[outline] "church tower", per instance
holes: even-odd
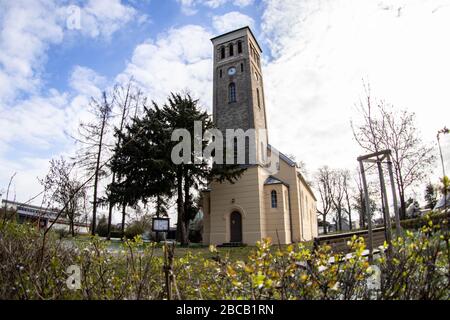
[[[214,51],[213,72],[213,114],[214,122],[227,141],[227,164],[232,155],[246,169],[240,178],[234,182],[212,180],[202,194],[203,227],[202,238],[203,243],[230,246],[246,244],[254,244],[264,238],[270,238],[283,244],[301,241],[309,241],[317,235],[316,200],[312,191],[299,171],[295,162],[268,144],[267,137],[267,126],[263,79],[261,68],[261,58],[262,50],[249,27],[244,27],[211,39]],[[234,130],[248,133],[245,137],[231,138],[225,136],[230,129],[236,134]],[[241,155],[245,149],[245,161]],[[234,152],[229,152],[234,143]]]
[[[249,129],[267,129],[263,80],[261,69],[261,57],[262,51],[250,28],[245,27],[211,39],[214,49],[213,105],[213,117],[216,125],[222,132],[225,138],[225,129],[241,129],[245,131]],[[250,152],[255,152],[263,153],[262,140],[267,146],[267,131],[260,131],[256,130],[255,143],[256,150]],[[249,150],[246,145],[246,155]]]

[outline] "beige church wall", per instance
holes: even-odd
[[[310,226],[311,228],[311,234],[312,238],[317,237],[318,237],[318,230],[317,211],[317,201],[311,196],[310,195],[311,203],[309,207],[309,214],[311,218],[310,220],[311,220]]]
[[[316,201],[310,191],[304,183],[301,178],[298,178],[299,182],[300,194],[301,207],[303,220],[303,237],[304,241],[309,241],[318,235],[317,225],[316,206]]]
[[[280,159],[280,169],[278,173],[273,176],[283,181],[289,185],[290,199],[291,204],[292,226],[292,241],[295,242],[302,241],[301,236],[301,230],[300,209],[299,194],[297,177],[296,168],[289,165],[284,161]]]
[[[282,244],[291,243],[288,198],[288,188],[282,184],[276,184],[274,185],[264,185],[264,195],[265,221],[264,228],[265,238],[272,238],[272,243],[277,244],[278,240]],[[273,190],[277,192],[277,207],[272,209],[271,194]]]
[[[284,161],[280,159],[280,169],[278,173],[273,176],[289,184],[289,189],[291,200],[292,228],[293,232],[292,239],[293,242],[306,241],[310,241],[313,237],[317,236],[317,220],[315,216],[316,206],[316,202],[311,193],[305,185],[303,181],[298,176],[297,168],[291,166]],[[314,214],[310,214],[313,210]]]
[[[264,238],[267,238],[266,229],[265,231],[266,219],[266,207],[264,193],[265,189],[264,188],[264,183],[269,176],[269,173],[263,168],[259,166],[258,165],[258,170],[259,182],[258,187],[260,196],[259,199],[259,203],[261,210],[260,226],[261,228],[261,239],[258,240],[260,240]]]
[[[310,203],[311,201],[308,196],[306,189],[302,185],[303,193],[302,191],[303,197],[302,196],[303,204],[304,229],[303,227],[304,234],[303,235],[304,239],[308,241],[312,239],[312,235],[310,209]]]
[[[214,244],[220,244],[230,242],[230,214],[234,211],[240,212],[242,217],[242,223],[243,243],[254,244],[262,238],[261,233],[261,223],[260,216],[261,206],[259,201],[260,197],[259,184],[259,168],[255,166],[247,169],[239,180],[234,184],[227,182],[222,183],[214,182],[209,186],[212,190],[210,193],[210,201],[211,205],[210,212],[210,236],[209,243]]]
[[[294,168],[281,161],[280,171],[274,176],[289,184],[290,188],[283,185],[263,185],[270,174],[262,167],[252,167],[247,170],[239,181],[234,184],[213,182],[210,187],[214,191],[204,193],[204,231],[203,243],[208,244],[218,244],[230,242],[230,223],[229,216],[234,211],[240,212],[242,216],[243,242],[251,245],[263,238],[271,237],[275,244],[277,240],[277,229],[281,244],[309,240],[318,235],[316,209],[316,203],[310,192],[298,177]],[[276,190],[278,197],[278,209],[271,208],[270,190]],[[291,228],[290,213],[292,217],[293,236],[291,236]],[[289,210],[289,192],[291,205],[291,214]],[[297,186],[292,189],[292,185]]]

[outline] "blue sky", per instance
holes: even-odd
[[[355,160],[361,151],[354,141],[349,123],[355,116],[355,106],[363,94],[362,79],[370,83],[374,96],[416,113],[418,127],[424,141],[434,144],[437,130],[449,124],[450,114],[447,94],[450,81],[450,43],[446,41],[450,27],[450,3],[445,0],[393,0],[389,1],[333,0],[170,0],[127,1],[123,0],[35,0],[0,0],[0,193],[4,193],[11,175],[17,171],[13,186],[17,200],[27,200],[41,190],[36,178],[45,176],[50,158],[74,155],[75,147],[70,135],[74,135],[79,121],[89,119],[87,108],[90,97],[132,77],[151,100],[162,101],[172,91],[188,90],[199,99],[205,109],[211,111],[212,83],[211,37],[250,24],[263,49],[263,70],[270,142],[283,152],[304,161],[311,173],[323,164],[353,170],[356,165]],[[450,141],[445,137],[443,144],[449,169]],[[73,17],[79,17],[79,28],[68,28]]]
[[[129,5],[136,9],[140,14],[147,15],[148,19],[144,23],[132,22],[115,32],[113,39],[98,39],[94,41],[90,38],[81,37],[76,32],[60,45],[52,46],[48,54],[48,60],[45,66],[47,86],[53,87],[59,90],[69,90],[67,80],[75,65],[81,65],[92,69],[106,77],[111,81],[114,81],[114,77],[124,69],[127,61],[132,54],[135,47],[149,38],[155,38],[162,32],[171,28],[176,28],[184,25],[193,24],[202,26],[206,28],[211,28],[211,16],[225,14],[239,8],[240,12],[252,17],[258,24],[261,11],[261,5],[254,4],[244,7],[238,7],[231,2],[214,9],[202,8],[195,14],[189,15],[184,14],[179,2],[175,0],[155,0],[151,1],[123,1],[124,5]],[[259,31],[255,27],[255,32]]]

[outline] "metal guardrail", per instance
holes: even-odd
[[[328,234],[324,234],[317,237],[316,238],[320,240],[336,239],[348,237],[350,238],[354,235],[358,235],[356,236],[368,234],[368,230],[366,229],[362,229],[364,230],[358,230],[341,233]],[[377,232],[382,231],[384,232],[384,227],[378,227],[373,229],[373,232]]]
[[[346,242],[354,236],[363,237],[367,243],[368,239],[368,230],[356,230],[356,231],[327,235],[322,235],[314,239],[314,245],[324,245],[326,244],[331,246],[334,252],[348,252],[349,249]],[[374,247],[380,246],[384,243],[385,239],[385,231],[384,227],[373,228],[373,237],[372,239]]]

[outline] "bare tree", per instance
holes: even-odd
[[[400,217],[404,220],[406,212],[406,192],[413,186],[424,179],[430,171],[431,166],[435,159],[433,147],[424,144],[415,125],[415,115],[405,110],[396,110],[393,106],[388,104],[383,101],[375,101],[371,98],[370,89],[365,85],[366,98],[365,102],[361,101],[359,111],[363,121],[357,125],[352,122],[352,127],[355,139],[360,146],[365,150],[369,152],[377,152],[384,149],[390,149],[392,152],[392,160],[394,168],[395,179],[400,199]]]
[[[326,235],[328,231],[327,228],[327,217],[331,210],[332,210],[333,204],[331,188],[332,171],[326,166],[319,168],[315,176],[315,181],[316,187],[319,192],[320,200],[321,200],[317,210],[318,214],[322,217],[324,232]]]
[[[356,185],[357,189],[357,193],[354,197],[355,200],[354,209],[358,211],[359,213],[359,224],[360,228],[365,228],[366,222],[367,217],[366,210],[364,203],[365,203],[365,198],[361,173],[359,170],[356,170],[357,174],[357,178],[355,178]]]
[[[333,206],[334,211],[335,209],[336,215],[336,230],[342,231],[342,214],[344,210],[344,186],[343,175],[341,170],[332,170],[331,173],[330,185],[331,199]]]
[[[48,207],[54,202],[61,206],[65,207],[64,214],[69,221],[71,235],[75,237],[75,230],[74,226],[77,218],[80,214],[81,209],[83,206],[86,195],[86,189],[82,187],[82,183],[75,178],[73,178],[71,172],[73,168],[73,164],[69,164],[62,158],[58,160],[52,159],[50,162],[50,167],[48,172],[44,179],[40,180],[40,182],[44,188],[50,195],[48,199]]]
[[[6,197],[5,201],[4,212],[2,226],[6,224],[4,223],[11,217],[8,217],[7,212],[7,206],[9,198],[10,189],[12,182],[15,177],[17,173],[15,172],[10,178],[6,192]]]
[[[351,198],[350,193],[351,193],[350,178],[350,171],[343,169],[336,169],[331,171],[331,186],[330,190],[331,194],[331,198],[336,215],[337,230],[343,230],[343,216],[342,218],[343,213],[347,214],[349,223],[350,231],[352,228],[352,216],[351,218],[352,210]]]
[[[142,104],[145,105],[145,99],[141,91],[133,85],[132,79],[130,79],[126,86],[118,85],[115,86],[113,94],[114,98],[113,99],[114,104],[113,108],[119,113],[120,117],[119,123],[115,130],[120,133],[123,131],[129,120],[132,109],[134,108],[134,116],[135,118]],[[107,234],[108,241],[110,239],[112,218],[112,213],[113,209],[116,204],[112,199],[109,199],[108,221]],[[122,203],[122,220],[121,227],[122,235],[124,234],[126,210],[126,203]],[[121,141],[121,135],[116,133],[115,137],[116,137],[114,146],[116,147],[120,145]],[[112,176],[111,185],[114,185],[116,181],[116,172],[112,171]]]
[[[92,227],[91,232],[93,236],[95,234],[97,209],[98,203],[98,185],[100,180],[106,173],[102,164],[102,158],[108,146],[105,142],[105,139],[111,117],[111,108],[112,102],[108,102],[106,92],[103,92],[102,102],[100,102],[93,98],[92,98],[90,106],[95,119],[88,123],[80,123],[79,134],[81,138],[76,140],[81,144],[81,148],[77,151],[76,163],[86,171],[88,175],[93,174],[94,180],[93,189]]]
[[[349,223],[349,229],[351,230],[353,229],[352,220],[352,204],[350,200],[351,198],[352,188],[350,184],[351,176],[350,178],[350,173],[348,170],[344,170],[340,173],[342,174],[343,192],[344,192],[345,204],[346,204],[343,209],[347,214]]]
[[[365,197],[363,188],[362,181],[361,173],[359,169],[356,170],[357,174],[354,179],[354,180],[357,191],[353,196],[353,208],[358,212],[359,216],[359,222],[360,228],[365,228],[366,226],[368,215],[366,211],[365,202]],[[377,209],[376,203],[374,199],[376,196],[373,183],[368,182],[368,186],[369,198],[370,209],[373,214]]]

